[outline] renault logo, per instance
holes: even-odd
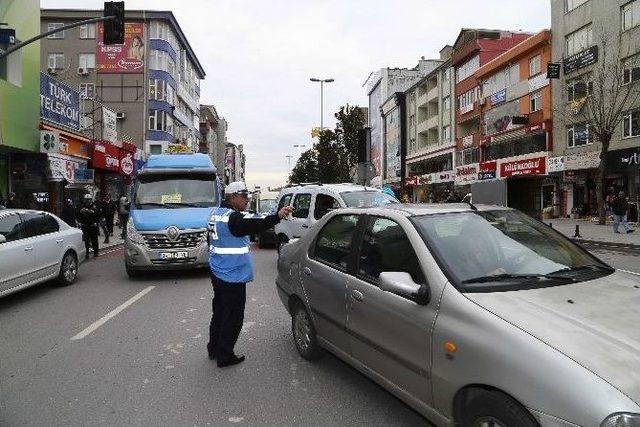
[[[178,239],[179,235],[179,229],[175,226],[171,226],[167,229],[167,233],[169,240],[174,241]]]

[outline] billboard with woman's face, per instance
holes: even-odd
[[[97,23],[97,32],[96,63],[98,73],[143,73],[144,69],[145,48],[144,43],[144,27],[143,23],[125,23],[125,29],[124,44],[106,45],[103,44],[103,35],[104,27],[102,23]]]

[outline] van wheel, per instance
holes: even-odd
[[[67,286],[72,284],[76,280],[77,276],[78,268],[78,264],[77,257],[73,251],[67,251],[64,255],[61,264],[59,275],[57,279],[57,284],[60,286]]]
[[[489,391],[478,396],[470,401],[463,411],[463,421],[462,426],[467,427],[508,427],[512,426],[525,427],[538,427],[539,425],[527,410],[514,399],[504,393],[496,391]]]
[[[142,272],[139,270],[135,270],[128,267],[126,267],[126,272],[128,277],[131,278],[137,278],[141,276]]]
[[[280,253],[282,245],[283,245],[289,241],[288,237],[286,235],[282,234],[281,234],[277,236],[276,241],[276,246],[278,255],[280,255]]]
[[[292,333],[297,351],[304,359],[311,360],[315,360],[319,358],[321,354],[321,349],[318,343],[316,332],[309,315],[307,311],[303,305],[300,302],[295,308],[292,317]]]

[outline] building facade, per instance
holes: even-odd
[[[200,148],[199,152],[204,153],[208,153],[217,169],[218,173],[223,174],[225,166],[226,133],[228,129],[228,124],[224,117],[219,116],[215,106],[211,105],[200,105],[200,129],[201,135]]]
[[[554,116],[554,145],[553,152],[557,173],[562,182],[561,201],[561,215],[568,216],[584,217],[597,215],[596,170],[600,163],[600,145],[589,132],[589,123],[583,122],[578,111],[584,107],[585,99],[594,90],[593,85],[598,83],[594,75],[600,67],[611,70],[618,66],[622,69],[621,84],[637,86],[640,79],[640,46],[637,42],[640,38],[640,0],[627,1],[585,0],[551,0],[552,60],[563,65],[559,80],[553,80],[553,110],[562,113]],[[637,221],[637,211],[640,189],[640,98],[634,104],[626,106],[623,119],[613,135],[606,160],[608,173],[605,178],[604,193],[612,193],[622,190],[629,196],[634,205],[630,219]]]
[[[245,172],[246,158],[244,152],[244,148],[242,144],[237,145],[232,143],[226,143],[225,158],[224,179],[223,181],[225,185],[235,181],[245,181]]]
[[[479,141],[480,151],[478,162],[464,163],[456,168],[456,182],[473,190],[474,195],[493,195],[493,199],[483,201],[492,202],[516,208],[535,217],[539,217],[544,207],[552,210],[559,205],[559,181],[549,174],[547,166],[549,154],[553,148],[551,88],[546,75],[547,65],[551,59],[551,33],[547,29],[528,38],[480,67],[474,74],[480,88],[481,96],[477,102],[480,115],[481,132]]]
[[[444,198],[443,194],[454,184],[453,161],[455,150],[455,110],[452,106],[452,96],[454,89],[453,71],[450,60],[452,46],[445,46],[440,52],[441,64],[405,92],[406,112],[405,123],[406,129],[405,144],[407,148],[406,163],[405,185],[411,193],[411,199],[416,202],[425,202]]]

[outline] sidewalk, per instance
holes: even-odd
[[[589,220],[577,219],[547,219],[543,221],[546,225],[551,223],[553,228],[571,238],[574,238],[576,225],[579,225],[580,237],[575,240],[580,240],[608,244],[634,247],[640,249],[640,230],[634,226],[635,233],[625,234],[621,231],[619,235],[614,233],[612,224],[600,225]]]
[[[110,236],[109,243],[105,244],[104,241],[104,234],[100,228],[100,234],[98,238],[100,254],[124,243],[123,239],[120,238],[122,231],[118,226],[114,225],[113,236]]]

